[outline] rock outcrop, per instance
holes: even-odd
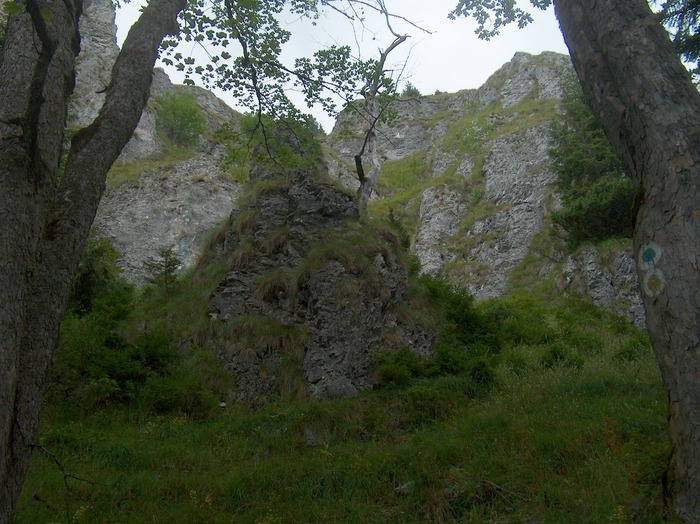
[[[110,0],[87,0],[84,4],[84,8],[80,20],[80,52],[76,60],[76,84],[69,104],[68,115],[68,125],[78,128],[86,127],[93,121],[104,102],[104,93],[111,80],[111,70],[119,51],[117,44],[114,6]]]
[[[560,200],[553,186],[556,176],[550,167],[549,123],[558,108],[564,76],[571,70],[570,58],[553,52],[535,56],[518,52],[511,61],[503,66],[480,89],[401,100],[395,107],[398,115],[391,123],[380,128],[380,153],[387,171],[413,178],[413,186],[395,188],[390,180],[379,183],[375,199],[390,198],[395,209],[403,208],[405,226],[412,236],[412,249],[426,273],[445,276],[481,300],[509,293],[513,273],[526,260],[532,260],[534,238],[550,226],[549,214],[559,206]],[[355,189],[357,184],[351,159],[361,148],[362,124],[349,113],[340,116],[326,143],[332,151],[328,163],[331,174],[348,188]],[[610,296],[636,292],[636,276],[633,265],[620,264],[618,278],[608,279],[611,287],[607,299],[598,298],[590,286],[572,284],[571,289],[589,295],[596,303],[617,311]],[[553,258],[540,257],[538,270],[542,275],[560,267],[554,260],[565,258],[559,251]],[[572,264],[565,280],[586,282],[586,265]],[[643,309],[633,306],[631,318],[637,326],[644,324]],[[426,187],[416,196],[413,187]]]
[[[645,314],[639,286],[635,263],[630,251],[617,249],[602,255],[594,246],[586,246],[567,258],[561,269],[561,276],[559,282],[560,288],[564,291],[571,291],[589,296],[594,304],[610,310],[627,319],[637,327],[641,329],[645,328]]]
[[[228,334],[212,341],[238,379],[239,399],[250,404],[277,395],[310,395],[315,398],[349,397],[372,386],[370,367],[372,353],[382,347],[382,341],[389,329],[395,333],[398,319],[391,309],[403,300],[408,289],[407,270],[400,260],[398,238],[388,230],[375,231],[359,222],[353,197],[305,171],[300,171],[289,177],[259,181],[232,216],[231,227],[213,247],[220,257],[229,259],[232,269],[210,297],[210,315],[221,322],[221,331]],[[411,346],[412,341],[431,338],[406,326],[401,344]]]
[[[403,202],[390,181],[378,188],[376,198],[393,197],[402,208],[412,239],[412,249],[426,273],[446,276],[469,291],[479,300],[508,294],[513,273],[532,252],[532,241],[548,224],[548,216],[559,201],[551,185],[555,177],[550,167],[548,125],[562,94],[562,77],[571,67],[568,57],[549,52],[534,56],[519,52],[479,89],[407,99],[396,104],[397,118],[380,129],[379,153],[387,166],[414,159],[415,185],[424,188],[419,194],[409,190]],[[203,157],[172,168],[141,175],[138,182],[107,192],[95,224],[124,254],[123,265],[131,282],[143,283],[142,261],[168,247],[174,247],[179,257],[188,265],[195,260],[207,231],[226,216],[241,188],[222,179],[214,160]],[[101,102],[99,93],[104,87],[116,51],[113,10],[102,0],[90,0],[82,23],[83,43],[75,101],[71,112],[72,126],[90,122]],[[123,152],[120,161],[136,162],[163,149],[156,130],[156,99],[176,89],[187,89],[197,100],[208,119],[210,132],[238,116],[226,105],[204,89],[173,86],[163,72],[156,69],[149,102],[134,136]],[[357,187],[351,158],[361,148],[362,126],[350,113],[341,115],[327,143],[326,164],[332,178],[354,191]],[[562,270],[550,259],[541,259],[541,274],[557,268],[575,291],[589,294],[595,302],[617,311],[612,295],[634,293],[636,276],[631,265],[619,264],[619,277],[602,279],[612,286],[604,299],[598,296],[588,265],[575,258]],[[630,305],[634,324],[642,325],[641,308]],[[204,141],[199,148],[208,155],[216,146]]]
[[[215,157],[199,156],[167,168],[156,169],[142,173],[137,179],[106,190],[98,210],[93,227],[110,241],[122,255],[119,263],[127,280],[138,285],[144,284],[147,276],[143,262],[150,257],[156,257],[161,250],[172,248],[185,267],[191,266],[201,254],[203,244],[213,229],[226,219],[241,191],[241,185],[226,179],[217,164]]]
[[[94,224],[95,229],[110,240],[122,255],[120,262],[127,280],[138,285],[145,283],[144,261],[150,257],[156,257],[162,249],[173,248],[185,267],[192,265],[201,252],[203,242],[207,235],[228,216],[241,189],[240,185],[229,180],[218,164],[223,151],[215,144],[202,137],[196,157],[167,167],[146,170],[135,180],[107,189],[100,204]],[[104,101],[104,90],[110,81],[111,69],[118,53],[114,6],[109,0],[88,0],[80,22],[81,34],[81,48],[76,67],[76,86],[70,102],[68,125],[75,128],[87,126],[94,120]],[[155,69],[149,100],[132,138],[123,150],[118,163],[138,163],[164,150],[156,128],[157,99],[177,90],[186,90],[196,100],[207,120],[207,135],[211,137],[223,124],[237,121],[239,114],[211,93],[201,88],[173,85],[163,70]]]

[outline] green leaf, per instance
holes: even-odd
[[[14,16],[18,15],[22,12],[22,8],[18,2],[13,0],[14,1],[5,2],[1,8],[10,16]]]

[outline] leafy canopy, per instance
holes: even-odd
[[[165,135],[177,145],[182,146],[190,146],[195,145],[198,138],[204,132],[206,125],[206,117],[192,94],[182,91],[180,92],[173,92],[157,98],[158,107],[157,114],[157,126]]]
[[[511,23],[517,23],[519,28],[523,28],[533,21],[532,15],[527,11],[519,7],[516,0],[458,0],[457,5],[449,15],[450,20],[459,17],[473,18],[477,23],[476,33],[481,39],[488,40],[500,33],[501,28]],[[552,0],[530,0],[531,5],[540,9],[545,9],[551,5]]]
[[[266,114],[275,119],[298,119],[300,114],[286,94],[292,90],[302,92],[308,108],[318,104],[329,114],[336,114],[338,97],[346,102],[354,99],[367,81],[378,73],[375,59],[359,59],[354,56],[349,45],[334,44],[315,52],[310,56],[299,57],[290,62],[283,60],[286,45],[290,42],[291,32],[282,26],[282,20],[288,16],[310,20],[314,26],[321,17],[333,14],[343,17],[352,24],[363,24],[368,10],[389,17],[382,0],[365,1],[352,0],[193,0],[181,15],[181,30],[179,36],[163,41],[163,63],[174,66],[185,74],[185,84],[193,84],[196,77],[207,87],[216,87],[228,91],[256,115]],[[204,50],[203,59],[190,53],[197,45]],[[181,50],[185,47],[190,50],[186,54]]]

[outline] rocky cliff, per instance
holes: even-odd
[[[392,227],[373,226],[358,220],[353,194],[357,187],[352,160],[361,147],[364,126],[349,113],[342,114],[325,144],[325,156],[316,169],[291,171],[252,168],[249,184],[234,182],[220,165],[223,148],[210,138],[223,124],[238,120],[239,115],[206,90],[172,85],[164,71],[155,70],[150,100],[133,137],[119,158],[139,175],[107,189],[95,221],[95,230],[109,238],[123,255],[120,262],[128,279],[138,285],[145,281],[143,262],[165,248],[173,248],[185,267],[206,264],[223,264],[228,271],[209,296],[205,346],[215,349],[237,378],[239,400],[253,405],[275,396],[349,397],[373,386],[371,363],[377,350],[407,348],[422,356],[430,356],[434,336],[429,323],[417,320],[409,294],[409,264],[401,245],[405,233],[424,273],[443,276],[483,301],[543,281],[559,292],[587,294],[595,304],[616,311],[642,328],[644,317],[633,260],[625,243],[585,246],[569,256],[551,226],[550,213],[560,205],[549,160],[549,124],[559,105],[564,74],[571,66],[568,57],[546,52],[536,57],[519,52],[479,89],[405,99],[395,105],[396,117],[379,128],[383,169],[369,213],[391,219]],[[76,87],[67,124],[75,129],[89,124],[98,112],[117,50],[113,9],[107,0],[88,0],[81,23],[82,40]],[[185,160],[161,162],[169,146],[157,130],[158,99],[176,91],[186,91],[196,100],[207,121],[207,130]]]
[[[238,379],[238,399],[250,404],[276,395],[327,398],[352,396],[372,386],[370,367],[373,352],[386,346],[384,339],[392,332],[396,344],[427,354],[430,350],[431,334],[414,326],[400,326],[400,316],[393,311],[405,298],[408,288],[408,274],[397,236],[389,229],[375,229],[359,221],[353,196],[332,186],[319,175],[309,171],[297,171],[291,174],[254,171],[251,175],[251,186],[232,214],[230,224],[209,246],[218,261],[225,260],[231,270],[212,294],[209,304],[210,315],[222,324],[208,344],[217,348]]]
[[[412,238],[411,248],[420,261],[424,272],[444,276],[467,289],[479,300],[505,295],[513,288],[515,276],[528,266],[527,272],[569,283],[566,290],[589,294],[595,302],[626,316],[637,325],[645,324],[633,264],[617,264],[612,278],[609,267],[590,254],[582,253],[567,257],[556,235],[551,234],[550,213],[560,205],[553,184],[557,176],[550,167],[549,151],[550,147],[549,126],[562,94],[562,80],[571,67],[569,57],[547,52],[536,56],[519,52],[479,89],[401,100],[395,107],[398,117],[380,127],[380,153],[384,162],[371,212],[399,216]],[[361,147],[362,123],[349,113],[341,115],[327,142],[330,150],[328,163],[332,175],[349,188],[357,187],[351,160]],[[622,260],[630,259],[629,248],[616,254]]]
[[[163,70],[155,68],[149,101],[132,138],[121,154],[118,164],[130,164],[137,177],[120,184],[109,184],[101,202],[94,224],[94,229],[109,239],[122,255],[120,262],[126,278],[132,283],[143,284],[146,276],[143,264],[147,258],[157,256],[162,249],[172,248],[185,267],[191,266],[196,260],[209,233],[228,216],[241,189],[241,185],[232,181],[220,164],[222,149],[209,139],[222,125],[236,121],[240,115],[211,93],[201,88],[173,85]],[[68,126],[74,128],[84,127],[93,121],[104,101],[103,91],[109,82],[111,69],[118,52],[114,8],[110,0],[88,0],[81,21],[81,51],[77,59],[76,85],[69,109]],[[163,154],[165,142],[156,129],[158,99],[176,91],[185,91],[195,99],[206,119],[206,132],[186,160],[153,162],[154,155]]]

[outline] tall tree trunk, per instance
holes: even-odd
[[[648,329],[668,394],[671,439],[673,444],[671,486],[676,511],[686,522],[700,522],[700,109],[700,96],[679,60],[667,35],[644,0],[555,0],[556,12],[586,97],[630,175],[639,187],[641,202],[634,237],[634,248],[647,317]]]
[[[52,357],[71,284],[104,188],[107,172],[133,133],[149,95],[153,68],[160,43],[166,34],[175,34],[178,28],[176,18],[185,5],[185,0],[152,0],[131,30],[114,66],[104,105],[94,123],[79,132],[72,141],[63,175],[58,177],[68,99],[73,87],[75,57],[78,47],[78,22],[82,6],[81,0],[27,0],[25,12],[10,18],[0,71],[0,221],[0,274],[3,280],[0,290],[0,524],[8,523],[15,510],[37,432],[47,371]]]

